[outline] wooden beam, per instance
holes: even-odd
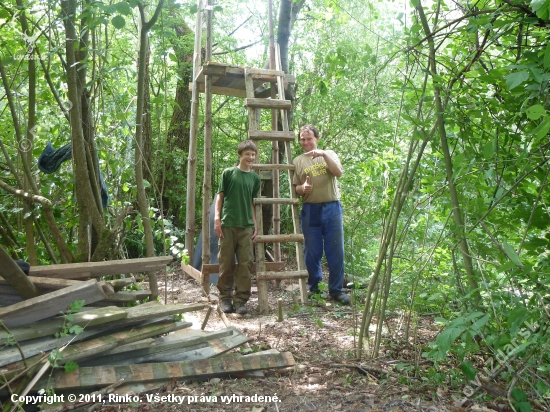
[[[247,336],[233,329],[225,329],[216,333],[211,333],[210,336],[199,336],[191,339],[181,338],[177,339],[177,336],[173,335],[172,339],[163,341],[159,337],[154,344],[149,347],[129,352],[120,352],[116,354],[103,356],[79,363],[83,367],[91,366],[114,365],[122,365],[146,363],[151,362],[168,362],[190,360],[204,359],[222,354],[241,345],[250,340]]]
[[[184,273],[190,276],[196,280],[201,284],[203,290],[203,294],[207,296],[210,290],[210,273],[203,273],[191,266],[186,264],[182,261],[181,267]]]
[[[63,358],[57,361],[61,365],[70,360],[75,361],[86,358],[92,357],[123,344],[129,343],[170,332],[178,329],[191,326],[190,322],[180,322],[166,321],[140,327],[135,327],[128,330],[111,333],[111,334],[72,344],[66,347],[63,352]],[[2,371],[6,379],[8,380],[25,369],[25,364],[21,361],[5,366]],[[37,368],[41,367],[44,361],[40,362],[42,355],[38,355],[27,360],[27,364]]]
[[[290,100],[267,99],[263,98],[246,98],[244,104],[245,107],[254,108],[275,109],[286,110],[291,110],[291,104]]]
[[[38,322],[17,326],[10,328],[10,336],[5,330],[0,330],[0,346],[6,345],[10,341],[14,340],[19,342],[51,335],[61,331],[64,325],[70,324],[85,327],[89,327],[119,320],[127,317],[127,312],[122,309],[115,306],[100,308],[78,313],[72,315],[73,319],[70,323],[62,316],[42,320]]]
[[[258,272],[256,275],[258,280],[288,280],[303,279],[307,279],[309,275],[307,269],[302,271],[298,271],[276,272],[271,271],[263,272]]]
[[[34,285],[13,259],[9,255],[0,244],[0,267],[2,267],[2,274],[7,283],[14,288],[18,295],[25,299],[34,298],[40,295],[38,288]]]
[[[202,274],[206,274],[219,273],[219,264],[202,264]],[[270,271],[276,271],[274,272],[281,271],[285,266],[285,262],[266,262],[266,268]],[[256,263],[254,262],[252,266],[252,273],[256,273]]]
[[[77,300],[84,300],[87,305],[104,299],[107,297],[101,284],[94,279],[77,284],[45,294],[4,308],[0,308],[0,317],[5,325],[9,327],[22,325],[51,317],[67,310],[70,304]]]
[[[109,261],[63,264],[31,267],[30,272],[31,276],[60,278],[69,279],[78,279],[85,275],[95,277],[141,272],[146,272],[163,269],[174,260],[172,256],[158,256],[156,257],[131,259]]]
[[[28,276],[28,279],[42,292],[49,292],[54,290],[58,290],[66,287],[75,285],[81,282],[77,280],[59,279],[55,278],[46,278],[42,277]],[[9,286],[9,283],[0,275],[0,290],[9,290],[3,288]]]
[[[228,374],[238,372],[251,371],[294,366],[295,362],[291,352],[286,352],[274,354],[261,352],[247,357],[233,358],[220,357],[191,361],[154,363],[149,363],[134,365],[85,367],[68,374],[61,371],[55,371],[48,381],[42,380],[37,383],[36,388],[45,387],[56,389],[85,388],[92,388],[110,385],[117,382],[122,378],[127,382],[146,382],[161,379],[169,379],[173,378],[182,379],[203,379],[222,373]]]
[[[278,235],[260,235],[256,236],[255,241],[257,243],[273,243],[278,242],[282,243],[287,242],[303,242],[304,238],[303,234],[282,234]]]

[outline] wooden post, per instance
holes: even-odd
[[[8,282],[23,299],[28,299],[36,297],[40,295],[39,291],[33,283],[29,280],[25,274],[12,259],[2,246],[0,246],[0,265],[2,268],[2,275],[7,282]]]
[[[264,314],[268,313],[269,308],[268,301],[268,290],[267,281],[257,278],[258,298],[258,302],[260,314]],[[263,242],[256,242],[256,255],[257,259],[256,266],[257,272],[265,272],[265,248]],[[255,205],[255,209],[257,224],[259,228],[263,227],[262,205],[260,204]]]
[[[192,98],[190,125],[190,133],[188,162],[186,208],[186,229],[185,246],[188,251],[191,266],[193,263],[194,242],[195,228],[195,208],[196,172],[197,144],[198,122],[199,100],[199,92],[196,80],[201,64],[202,17],[202,0],[197,0],[198,9],[196,18],[193,69]]]
[[[203,173],[202,232],[202,261],[204,265],[210,263],[210,203],[212,187],[212,85],[212,76],[205,74],[205,113],[204,122],[205,126],[204,131],[204,166]],[[212,30],[213,0],[208,0],[206,43],[206,52],[205,59],[207,62],[211,60],[212,50]],[[208,296],[210,289],[210,275],[203,276],[202,287]]]
[[[282,300],[280,297],[278,300],[278,322],[282,322],[283,320]]]
[[[213,309],[212,306],[209,306],[209,307],[206,314],[202,324],[201,326],[201,330],[204,330],[208,322],[208,321]]]

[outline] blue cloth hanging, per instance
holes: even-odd
[[[45,173],[50,174],[55,172],[58,170],[62,163],[72,158],[72,143],[69,143],[63,146],[58,149],[54,149],[50,142],[48,141],[47,145],[39,157],[38,162],[38,169]],[[107,208],[109,200],[108,190],[102,175],[101,170],[99,170],[99,181],[101,188],[101,201],[103,209]],[[96,166],[99,163],[96,155]]]

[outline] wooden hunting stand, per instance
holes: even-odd
[[[202,234],[202,271],[196,270],[189,265],[182,264],[183,270],[201,283],[205,293],[209,293],[210,283],[210,273],[218,272],[218,265],[210,265],[210,237],[209,210],[211,195],[212,167],[212,94],[240,97],[244,98],[244,106],[248,108],[249,127],[248,138],[254,141],[267,140],[272,142],[272,164],[255,164],[252,169],[257,172],[268,171],[272,173],[273,191],[273,198],[255,198],[254,203],[258,229],[256,240],[256,260],[255,267],[260,313],[268,313],[267,280],[298,279],[300,286],[300,292],[302,303],[307,301],[307,283],[308,273],[305,266],[302,248],[303,236],[300,231],[299,214],[299,202],[292,182],[294,171],[291,152],[291,143],[295,138],[294,133],[289,131],[288,112],[291,108],[291,101],[285,99],[285,84],[294,84],[294,76],[285,73],[281,68],[279,49],[274,41],[272,15],[272,0],[269,0],[270,68],[266,69],[230,66],[226,64],[212,62],[212,27],[213,1],[198,0],[198,8],[195,31],[195,40],[190,128],[190,139],[188,163],[186,245],[189,255],[192,259],[195,231],[194,217],[195,213],[196,166],[199,93],[205,94],[204,132],[204,164]],[[279,271],[285,266],[281,259],[280,242],[293,242],[296,246],[297,271]],[[289,205],[292,210],[293,234],[280,234],[280,205]],[[273,235],[263,234],[263,224],[262,209],[264,205],[273,205]],[[202,10],[207,12],[205,65],[201,66]],[[281,170],[287,172],[290,191],[288,198],[281,197],[279,186]],[[259,130],[261,109],[271,110],[271,130]],[[273,243],[273,252],[274,262],[265,262],[265,243]],[[279,141],[285,145],[286,164],[279,164]],[[277,130],[278,119],[282,125],[282,131]],[[263,87],[265,83],[270,83],[270,88]]]

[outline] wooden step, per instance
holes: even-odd
[[[299,271],[294,271],[276,272],[272,271],[262,272],[258,272],[256,275],[258,281],[263,280],[267,281],[268,280],[285,280],[304,279],[308,278],[309,274],[307,270],[303,270]]]
[[[292,142],[296,140],[296,137],[294,133],[289,131],[269,131],[253,130],[249,130],[248,135],[250,140],[258,140],[281,141],[287,141]]]
[[[245,73],[247,74],[251,74],[255,79],[256,77],[257,76],[284,76],[287,74],[283,71],[269,69],[257,68],[247,68],[249,67],[245,68]]]
[[[244,107],[255,108],[276,109],[289,110],[291,109],[291,101],[289,100],[270,99],[256,98],[246,98],[244,103]]]
[[[202,274],[208,274],[219,273],[219,264],[203,264],[201,270]],[[271,271],[279,271],[283,269],[285,265],[285,262],[266,262],[265,264],[267,269]],[[256,262],[254,262],[252,266],[252,273],[256,273]]]
[[[253,164],[252,167],[253,170],[295,170],[295,166],[294,165],[284,164]]]
[[[304,238],[303,234],[282,234],[278,235],[259,235],[255,237],[254,241],[258,243],[274,243],[297,242],[303,242]]]
[[[281,204],[299,205],[300,201],[298,198],[254,198],[253,200],[253,204],[255,205],[260,204],[264,205]]]

